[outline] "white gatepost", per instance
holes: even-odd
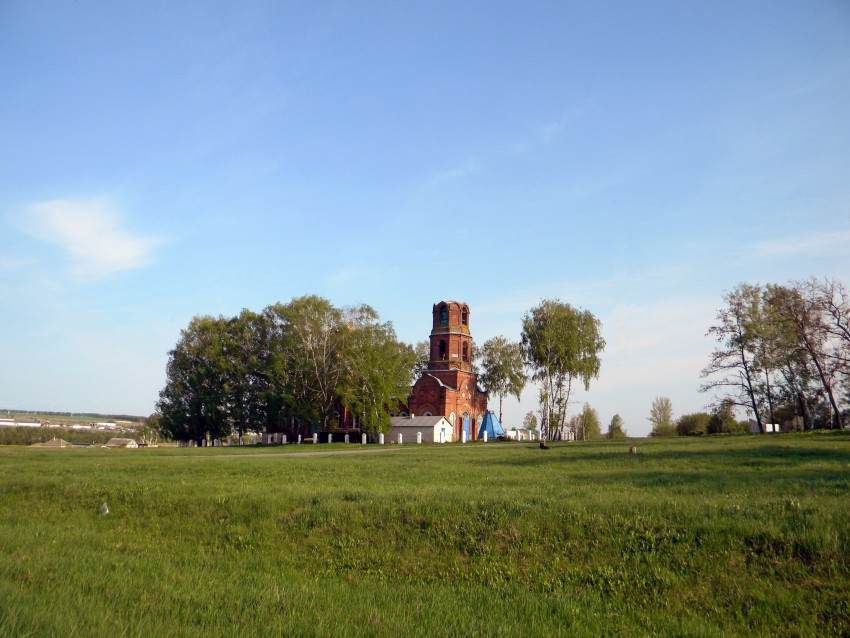
[[[403,435],[402,433],[398,433],[397,442],[400,445],[404,444],[403,443]]]
[[[484,443],[487,443],[488,441],[488,432],[485,430],[483,434],[483,439]]]
[[[466,444],[468,435],[466,430],[464,430],[462,434],[462,443]]]
[[[422,432],[417,432],[417,444],[421,444],[422,442]]]
[[[298,436],[297,444],[299,444],[299,446],[302,442],[302,436],[300,433]]]
[[[330,433],[329,432],[327,439],[327,441],[329,444],[333,442],[333,435]]]
[[[379,433],[379,445],[384,445],[384,433]]]
[[[349,434],[345,434],[344,441],[347,445],[350,441]]]
[[[314,433],[312,438],[313,440],[312,442],[314,445],[318,443],[318,433]]]
[[[367,435],[366,433],[362,433],[361,438],[361,443],[362,445],[366,445],[367,443]]]

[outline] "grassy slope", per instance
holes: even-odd
[[[626,455],[627,442],[564,444],[545,452],[526,444],[413,447],[376,454],[313,457],[269,456],[278,449],[135,450],[0,450],[0,635],[316,635],[320,636],[543,635],[849,635],[850,625],[850,437],[842,433],[638,442],[640,454]],[[105,499],[113,511],[105,518],[96,513]]]

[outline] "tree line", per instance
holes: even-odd
[[[653,424],[650,437],[685,436],[716,434],[744,433],[749,431],[749,424],[747,420],[739,421],[735,415],[735,403],[728,399],[723,399],[712,408],[710,412],[700,412],[681,415],[678,419],[674,419],[672,403],[668,397],[660,396],[653,399],[648,420]]]
[[[259,313],[245,309],[236,317],[199,316],[192,319],[168,357],[166,385],[159,396],[156,418],[161,431],[174,439],[200,441],[206,438],[225,438],[235,431],[240,436],[247,431],[295,432],[306,423],[328,428],[340,409],[346,409],[363,432],[371,433],[388,430],[390,415],[407,396],[415,357],[414,349],[398,340],[390,322],[381,322],[377,312],[367,305],[339,308],[318,296],[306,296],[269,306]]]
[[[764,433],[765,425],[793,421],[806,430],[819,427],[842,428],[848,421],[848,406],[850,402],[850,296],[844,284],[832,278],[812,279],[785,284],[754,285],[743,283],[724,296],[724,306],[717,312],[716,323],[707,331],[718,343],[701,375],[705,380],[700,391],[716,393],[715,406],[744,407]]]

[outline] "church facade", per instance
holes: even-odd
[[[487,394],[478,385],[478,380],[472,366],[472,339],[470,331],[470,310],[466,303],[454,301],[442,301],[434,304],[432,311],[432,328],[430,336],[430,351],[428,367],[414,384],[408,402],[410,415],[423,416],[444,416],[453,427],[453,441],[475,439],[487,409]]]

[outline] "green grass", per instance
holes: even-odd
[[[847,636],[850,626],[850,435],[819,434],[638,441],[639,454],[627,455],[628,441],[556,444],[546,452],[528,444],[414,446],[363,455],[311,456],[310,452],[360,448],[341,445],[235,448],[120,450],[0,448],[0,636],[124,635],[129,636],[533,636],[538,635]],[[97,509],[106,500],[112,513],[102,518]]]

